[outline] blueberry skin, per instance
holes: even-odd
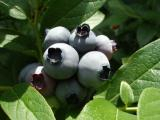
[[[96,89],[105,83],[105,82],[108,78],[110,71],[110,64],[108,59],[102,52],[96,51],[93,51],[89,52],[82,57],[79,63],[78,74],[78,79],[81,84],[87,88],[94,89]]]
[[[53,44],[58,43],[68,43],[69,42],[70,32],[67,28],[60,26],[56,27],[55,27],[49,30],[47,30],[47,32],[43,45],[44,45],[44,49],[46,49]]]
[[[113,54],[116,50],[116,43],[112,40],[110,40],[107,36],[103,35],[100,35],[96,37],[96,50],[102,52],[107,56],[109,60],[111,59]]]
[[[29,64],[24,67],[21,71],[19,75],[19,81],[21,82],[24,81],[22,82],[26,81],[29,82],[31,79],[31,75],[34,73],[38,66],[40,66],[40,64],[38,63],[31,63],[33,64]]]
[[[24,67],[21,71],[19,77],[19,81],[22,82],[26,82],[28,83],[40,92],[42,95],[47,96],[51,95],[53,93],[55,86],[56,83],[54,79],[51,78],[44,72],[43,67],[44,66],[42,66],[38,63],[33,63],[31,64],[30,64]]]
[[[96,36],[93,31],[89,31],[89,35],[87,36],[79,36],[77,35],[77,31],[76,28],[70,36],[69,39],[69,44],[75,48],[79,53],[84,53],[94,50],[96,46],[96,38],[95,40]]]
[[[47,74],[53,78],[60,80],[62,80],[67,79],[71,77],[77,72],[79,60],[79,56],[75,49],[67,44],[63,43],[57,43],[53,45],[52,45],[45,51],[43,56],[44,60],[44,69]]]
[[[67,105],[74,105],[76,106],[80,104],[84,101],[86,96],[87,96],[87,90],[80,85],[77,81],[76,79],[73,79],[69,80],[63,81],[59,83],[58,82],[56,89],[56,93],[55,91],[56,96],[62,104]]]

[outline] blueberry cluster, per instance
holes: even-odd
[[[80,103],[84,101],[88,94],[88,90],[95,90],[105,83],[108,78],[110,71],[110,65],[109,60],[111,59],[112,55],[116,49],[116,43],[112,40],[110,40],[107,36],[103,35],[96,36],[94,32],[90,28],[89,24],[82,24],[75,28],[72,33],[64,27],[58,26],[46,31],[47,32],[45,38],[43,45],[45,50],[43,57],[43,66],[37,63],[33,63],[28,65],[24,68],[22,70],[19,76],[19,81],[25,81],[29,83],[34,87],[43,95],[50,95],[55,94],[59,101],[65,104],[76,104]]]

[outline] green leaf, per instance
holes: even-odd
[[[10,35],[15,35],[13,34],[18,35],[23,35],[21,33],[16,30],[13,29],[12,26],[6,27],[1,27],[0,25],[0,32],[2,33],[6,33]],[[0,42],[1,40],[1,34],[0,36]],[[6,22],[6,24],[7,24],[7,23]],[[9,27],[10,27],[10,28],[9,29]]]
[[[83,22],[90,17],[104,4],[106,0],[70,0],[69,2],[64,0],[50,0],[47,7],[48,7],[47,11],[45,12],[43,17],[42,20],[42,26],[41,30],[44,31],[44,29],[54,27],[52,26],[56,26],[60,25],[63,26],[67,26],[67,27],[72,29],[76,27],[79,24]]]
[[[3,47],[11,42],[13,42],[11,41],[18,37],[18,35],[14,35],[6,34],[3,39],[1,35],[0,38],[0,42],[1,40],[0,47]]]
[[[134,95],[131,87],[127,82],[123,81],[122,80],[120,87],[120,96],[122,100],[125,104],[126,105],[128,106],[129,104],[133,103],[134,99]]]
[[[152,25],[147,24],[143,24],[141,25],[140,25],[137,31],[137,39],[140,47],[144,46],[145,45],[151,40],[153,39],[153,38],[156,34],[158,32],[156,28]]]
[[[30,24],[28,21],[12,19],[10,17],[6,16],[7,17],[1,20],[0,21],[0,35],[3,33],[4,34],[19,35],[24,36],[22,35],[30,36],[33,30],[33,26],[32,28]]]
[[[113,54],[113,58],[115,61],[120,63],[121,64],[126,63],[128,59],[127,54],[125,53],[125,49],[124,51],[121,47],[120,49],[117,49],[119,50],[114,53],[116,54]],[[127,57],[127,59],[124,60],[125,57]]]
[[[60,103],[59,102],[55,96],[48,96],[47,98],[46,96],[46,101],[47,101],[51,108],[58,109],[60,107]]]
[[[14,51],[9,51],[5,49],[0,48],[0,74],[1,72],[0,77],[0,90],[4,90],[8,88],[10,86],[16,85],[14,84],[18,82],[18,77],[19,73],[22,68],[23,67],[28,63],[30,63],[34,61],[36,61],[32,58],[27,56],[21,55],[23,54],[12,52]]]
[[[147,45],[136,52],[128,59],[127,63],[126,63],[119,68],[112,78],[112,80],[107,90],[106,97],[107,99],[116,103],[116,102],[119,97],[119,89],[121,81],[126,80],[127,83],[132,87],[134,94],[135,98],[135,102],[137,102],[142,91],[144,89],[148,87],[155,87],[160,88],[160,54],[159,56],[160,50],[160,39],[157,40]]]
[[[120,0],[111,0],[107,3],[109,4],[110,11],[114,13],[122,13],[127,16],[130,17],[138,19],[141,17],[136,13],[136,11],[129,6],[125,4]]]
[[[22,20],[25,20],[27,18],[23,10],[21,10],[23,9],[18,6],[13,6],[9,11],[9,15],[14,18]]]
[[[135,115],[130,114],[123,112],[116,108],[116,107],[106,100],[102,99],[96,99],[92,101],[91,101],[87,104],[85,106],[78,117],[77,116],[77,120],[135,120],[137,119]]]
[[[160,104],[160,89],[154,88],[148,88],[144,90],[141,95],[139,101],[138,106],[138,110],[137,114],[138,116],[138,120],[160,120],[160,106],[159,108]]]
[[[109,83],[108,83],[110,81],[110,79],[108,80],[108,82],[105,83],[104,85],[103,85],[99,88],[96,90],[96,93],[94,93],[95,91],[94,90],[92,94],[94,93],[93,99],[101,98],[101,99],[105,99],[106,91],[105,92],[106,88],[108,87]]]
[[[38,10],[38,7],[44,3],[40,3],[43,1],[39,0],[28,0],[28,3],[29,5],[32,9],[32,11]],[[48,0],[44,1],[46,2]]]
[[[51,109],[45,100],[38,91],[31,87],[26,84],[19,84],[17,85],[11,89],[3,93],[0,99],[0,103],[2,108],[9,117],[12,120],[48,120],[55,120],[55,118],[53,113]]]
[[[89,24],[91,29],[92,29],[102,22],[104,20],[105,16],[102,12],[98,11],[95,13],[95,14],[85,21],[83,23]]]
[[[18,52],[22,54],[27,55],[33,57],[35,57],[36,59],[37,55],[36,50],[32,49],[34,48],[34,45],[32,41],[32,38],[26,36],[22,36],[9,34],[0,34],[0,48],[5,48],[13,51]]]
[[[30,15],[30,11],[29,7],[30,9],[28,2],[29,1],[23,0],[24,1],[18,0],[1,0],[0,3],[1,3],[1,7],[2,7],[4,8],[4,12],[10,16],[17,19],[22,20],[24,20],[28,17],[26,16],[30,16],[29,13]]]
[[[13,68],[11,67],[14,67],[10,64],[11,62],[11,58],[12,58],[12,64],[14,64],[14,61],[16,57],[16,54],[14,58],[14,59],[11,57],[11,53],[8,52],[2,49],[0,49],[0,59],[1,57],[0,62],[0,74],[1,72],[0,77],[0,90],[5,90],[5,87],[7,90],[8,86],[12,86],[11,85],[15,84],[14,78],[15,74],[13,73],[12,72]]]
[[[69,116],[64,120],[77,120],[71,116]]]
[[[123,64],[127,63],[128,59],[128,57],[124,57],[123,59],[122,57],[122,64]]]
[[[146,9],[146,6],[142,5],[139,6],[141,7],[135,6],[134,10],[139,14],[144,21],[146,21],[151,22],[151,20],[153,24],[154,23],[159,24],[160,14],[160,13],[157,9],[157,12],[156,10]]]
[[[106,24],[110,26],[115,25],[120,25],[128,19],[129,18],[125,15],[121,13],[122,14],[115,14],[108,17],[105,22],[106,22]]]

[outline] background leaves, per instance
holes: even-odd
[[[1,4],[1,8],[2,6],[5,10],[4,12],[10,16],[17,19],[24,20],[26,19],[26,14],[28,17],[30,12],[29,8],[30,8],[26,0],[23,1],[19,0],[11,0],[13,1],[9,0],[1,0],[0,2]]]
[[[20,84],[3,93],[0,99],[0,104],[2,108],[7,114],[11,120],[29,120],[27,119],[34,120],[45,120],[43,119],[51,120],[55,120],[54,116],[51,109],[48,104],[47,104],[45,100],[34,88],[30,87],[26,84]]]
[[[53,1],[49,1],[47,10],[44,15],[42,19],[42,28],[40,28],[44,31],[45,28],[49,28],[54,26],[63,25],[61,26],[66,26],[71,29],[72,29],[77,25],[84,21],[90,17],[104,4],[106,0],[72,0],[68,1],[60,0],[51,0]],[[55,15],[56,13],[56,17]]]
[[[134,99],[134,95],[132,89],[129,84],[124,81],[122,81],[120,87],[120,95],[121,99],[126,106],[131,105],[129,104],[133,103]]]
[[[157,33],[158,32],[156,27],[154,26],[152,26],[148,24],[143,24],[139,26],[137,32],[137,39],[140,47],[144,46],[145,45],[152,40]]]
[[[101,99],[96,99],[92,101],[91,101],[87,104],[86,105],[81,112],[77,119],[78,120],[94,120],[92,119],[100,120],[98,119],[103,120],[135,120],[137,119],[136,116],[132,115],[133,114],[128,114],[119,110],[109,102],[107,100]]]
[[[160,89],[152,88],[148,88],[144,90],[141,95],[139,100],[138,107],[138,113],[137,111],[138,116],[138,120],[159,120],[160,118],[160,108],[156,106],[159,106],[160,104]]]
[[[0,63],[0,73],[1,71],[0,78],[0,88],[2,88],[15,85],[17,82],[18,84],[18,75],[23,66],[27,64],[28,63],[35,61],[35,59],[22,54],[11,51],[4,49],[1,48],[0,51],[0,58],[1,56]]]
[[[143,48],[139,50],[135,53],[128,59],[127,63],[123,64],[121,68],[116,72],[112,78],[112,81],[107,91],[107,95],[106,96],[109,100],[113,101],[117,99],[119,95],[119,89],[120,83],[121,81],[126,80],[131,86],[133,90],[135,97],[135,101],[137,101],[139,97],[140,94],[144,88],[151,87],[153,86],[159,88],[160,86],[159,82],[160,80],[160,71],[159,73],[160,65],[160,58],[159,54],[160,50],[160,39],[158,39],[158,40],[149,44]]]
[[[81,110],[83,106],[81,108],[70,110],[68,108],[64,111],[58,103],[57,98],[46,98],[55,113],[57,118],[64,118],[68,115],[67,119],[75,119],[75,117],[71,117],[78,115],[78,119],[105,119],[114,120],[116,115],[119,120],[124,120],[128,118],[135,120],[136,116],[129,114],[118,109],[119,107],[128,112],[121,100],[119,96],[120,92],[119,90],[121,81],[127,81],[132,88],[134,93],[135,101],[131,106],[136,106],[141,93],[145,88],[152,87],[160,88],[160,65],[159,61],[160,59],[159,55],[160,49],[160,40],[153,42],[155,40],[160,37],[159,31],[160,26],[159,22],[160,18],[160,4],[159,0],[83,0],[72,0],[68,1],[64,0],[8,0],[0,0],[0,74],[0,96],[2,93],[1,102],[4,110],[9,114],[6,114],[14,119],[16,114],[12,113],[14,102],[9,100],[15,97],[15,91],[19,96],[19,102],[17,99],[15,102],[25,103],[30,104],[27,100],[28,98],[32,98],[36,100],[40,97],[42,104],[48,106],[43,98],[36,91],[26,85],[11,87],[18,83],[18,76],[21,69],[27,64],[34,62],[38,62],[42,63],[42,58],[43,50],[42,45],[44,38],[44,32],[46,28],[51,28],[57,26],[64,26],[72,30],[78,25],[82,23],[89,23],[96,35],[103,34],[116,41],[118,45],[118,51],[113,56],[112,60],[110,61],[112,69],[111,80],[100,89],[97,96],[94,96],[95,99],[86,104],[82,111]],[[138,110],[140,112],[139,116],[147,114],[146,109],[143,104],[149,102],[150,91],[146,90],[147,92],[144,91],[141,96],[147,95],[145,98],[141,97],[138,106],[142,105]],[[0,119],[8,119],[1,109],[0,115]],[[153,98],[157,99],[157,90],[150,90],[155,93]],[[155,102],[149,107],[155,106],[159,102]],[[23,109],[18,109],[16,113],[21,116],[19,112]],[[113,106],[108,100],[114,102],[116,106]],[[156,114],[160,113],[156,108],[155,113]],[[11,110],[6,107],[7,105],[11,106]],[[154,115],[154,108],[150,113]],[[32,91],[37,98],[31,95]],[[142,47],[150,42],[150,44],[142,48]],[[18,108],[24,107],[22,104]],[[10,89],[9,92],[5,90]],[[144,98],[147,99],[145,102]],[[133,55],[129,57],[132,53]]]

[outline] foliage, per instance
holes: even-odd
[[[160,25],[159,23],[160,19],[160,0],[69,0],[71,1],[61,0],[0,0],[0,74],[0,106],[0,119],[7,120],[9,119],[14,120],[25,119],[36,120],[65,119],[69,120],[73,119],[84,120],[96,119],[107,120],[152,120],[150,119],[159,120],[160,118],[159,102],[160,74],[160,55],[160,41],[159,37]],[[42,59],[43,49],[42,45],[45,35],[45,29],[57,26],[64,26],[72,30],[81,23],[88,23],[97,34],[106,34],[110,39],[114,39],[118,45],[118,50],[114,55],[111,61],[111,66],[113,71],[109,82],[100,88],[95,94],[92,100],[78,108],[64,108],[58,104],[56,98],[45,98],[33,88],[25,84],[18,84],[18,76],[21,69],[27,64],[34,62],[38,62],[43,63]],[[126,81],[127,83],[122,83],[122,81]]]

